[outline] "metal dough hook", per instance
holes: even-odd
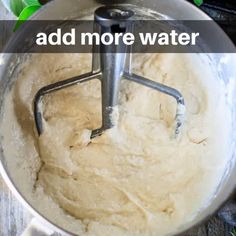
[[[175,89],[132,73],[131,68],[131,54],[130,49],[121,39],[119,45],[112,45],[108,46],[100,45],[99,48],[94,47],[92,67],[92,71],[88,73],[51,84],[40,89],[37,93],[34,100],[34,114],[37,131],[40,136],[43,132],[43,118],[40,104],[44,95],[75,85],[95,79],[99,79],[101,81],[102,99],[102,126],[99,128],[92,131],[91,138],[101,135],[105,130],[112,128],[114,125],[112,118],[113,109],[118,105],[118,101],[121,79],[126,79],[140,84],[171,96],[176,99],[177,105],[175,135],[178,135],[183,122],[184,112],[184,99],[180,92]],[[134,14],[134,12],[121,6],[104,6],[97,9],[94,14],[95,21],[94,22],[94,29],[98,30],[101,34],[106,33],[122,33],[131,32],[131,20]]]

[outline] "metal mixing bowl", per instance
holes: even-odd
[[[174,19],[183,20],[209,20],[210,18],[198,9],[189,3],[183,0],[144,0],[130,0],[124,1],[111,1],[113,4],[118,3],[132,4],[138,6],[138,8],[147,8],[165,15],[169,16]],[[81,0],[55,0],[42,7],[39,12],[32,17],[32,19],[43,20],[71,19],[77,17],[82,12],[87,12],[92,9],[94,9],[103,4],[103,1],[97,1],[91,0],[87,1]],[[222,183],[211,203],[206,209],[203,209],[193,222],[188,223],[179,231],[183,231],[201,222],[215,212],[229,197],[235,188],[236,182],[236,174],[235,155],[236,148],[233,148],[231,154],[231,160],[232,160]],[[65,234],[71,234],[55,223],[54,219],[48,219],[44,216],[43,212],[34,205],[27,201],[25,197],[25,193],[16,185],[13,175],[9,170],[6,161],[7,157],[4,156],[2,146],[0,143],[0,171],[2,175],[9,187],[18,198],[34,216],[41,220],[47,227]],[[13,74],[21,59],[21,55],[11,54],[6,54],[4,57],[4,63],[0,67],[0,122],[1,122],[3,110],[3,105],[6,93],[14,83],[13,79]],[[236,80],[236,65],[235,54],[231,54],[227,63],[223,64],[220,72],[215,72],[218,73],[217,78],[221,80],[226,86],[229,82],[229,78],[232,78]],[[25,30],[17,32],[10,41],[8,46],[15,47],[20,43]],[[219,30],[219,34],[218,36],[220,40],[219,47],[223,47],[225,43],[230,46],[234,51],[234,46],[230,40]],[[217,66],[222,58],[226,55],[223,54],[209,54],[209,60],[213,64]],[[235,147],[236,135],[236,127],[234,123],[232,125],[232,147]],[[232,117],[235,118],[236,102],[236,95],[232,102]],[[0,132],[2,137],[5,135]]]

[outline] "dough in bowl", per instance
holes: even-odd
[[[228,163],[228,140],[230,129],[229,111],[225,103],[224,91],[219,81],[215,78],[210,66],[204,63],[203,55],[188,54],[158,54],[136,55],[134,61],[134,72],[177,89],[184,95],[186,106],[186,113],[184,125],[178,138],[173,138],[176,101],[171,97],[135,83],[123,80],[121,86],[118,110],[115,117],[117,125],[100,136],[90,140],[91,131],[101,126],[101,95],[100,82],[95,80],[56,92],[45,97],[43,101],[44,121],[44,131],[39,139],[34,125],[32,105],[33,99],[38,89],[50,83],[90,71],[91,55],[83,54],[35,54],[27,58],[19,71],[16,82],[6,101],[5,121],[1,127],[5,134],[4,142],[5,152],[13,158],[8,160],[9,169],[16,169],[14,180],[29,201],[36,205],[37,209],[53,221],[67,229],[81,235],[154,235],[163,236],[174,232],[195,218],[201,210],[209,204],[219,185]]]

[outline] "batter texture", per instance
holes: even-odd
[[[174,232],[188,222],[194,219],[198,212],[207,205],[219,184],[226,165],[227,141],[228,129],[222,125],[224,102],[220,87],[210,72],[206,69],[196,67],[196,60],[200,60],[197,55],[154,54],[150,55],[136,55],[134,62],[134,72],[148,78],[173,87],[182,92],[186,102],[186,113],[184,127],[177,139],[173,137],[174,129],[174,119],[176,111],[176,101],[171,97],[140,85],[128,81],[122,80],[118,110],[117,125],[99,137],[90,140],[91,130],[101,127],[101,97],[100,82],[95,80],[56,92],[45,97],[43,101],[44,121],[44,131],[39,139],[36,132],[32,135],[35,141],[30,144],[36,148],[32,151],[40,160],[37,170],[34,187],[38,188],[43,187],[43,191],[54,200],[66,214],[78,219],[78,231],[84,235],[164,235]],[[30,134],[24,131],[34,129],[32,106],[33,98],[37,90],[44,85],[90,71],[90,55],[68,55],[35,55],[30,58],[20,73],[12,95],[16,105],[21,103],[21,112],[15,114],[25,136]],[[228,112],[224,112],[225,120]]]

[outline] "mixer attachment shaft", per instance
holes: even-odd
[[[43,132],[43,119],[41,105],[43,96],[48,94],[71,86],[89,81],[94,79],[98,79],[101,81],[102,97],[102,124],[101,128],[92,131],[91,138],[95,137],[102,134],[106,130],[113,127],[115,125],[112,117],[114,111],[118,105],[119,92],[121,79],[123,78],[140,84],[171,96],[176,99],[177,105],[175,135],[178,135],[183,122],[185,108],[184,103],[184,99],[180,92],[173,88],[167,86],[142,77],[138,75],[133,74],[131,70],[131,53],[127,45],[126,46],[121,39],[118,45],[101,45],[97,49],[94,45],[92,72],[54,83],[41,88],[37,93],[34,100],[34,114],[37,132],[40,136]],[[94,28],[102,34],[105,33],[122,33],[131,32],[132,28],[131,19],[134,14],[132,11],[120,6],[105,6],[98,8],[95,12],[95,17]]]

